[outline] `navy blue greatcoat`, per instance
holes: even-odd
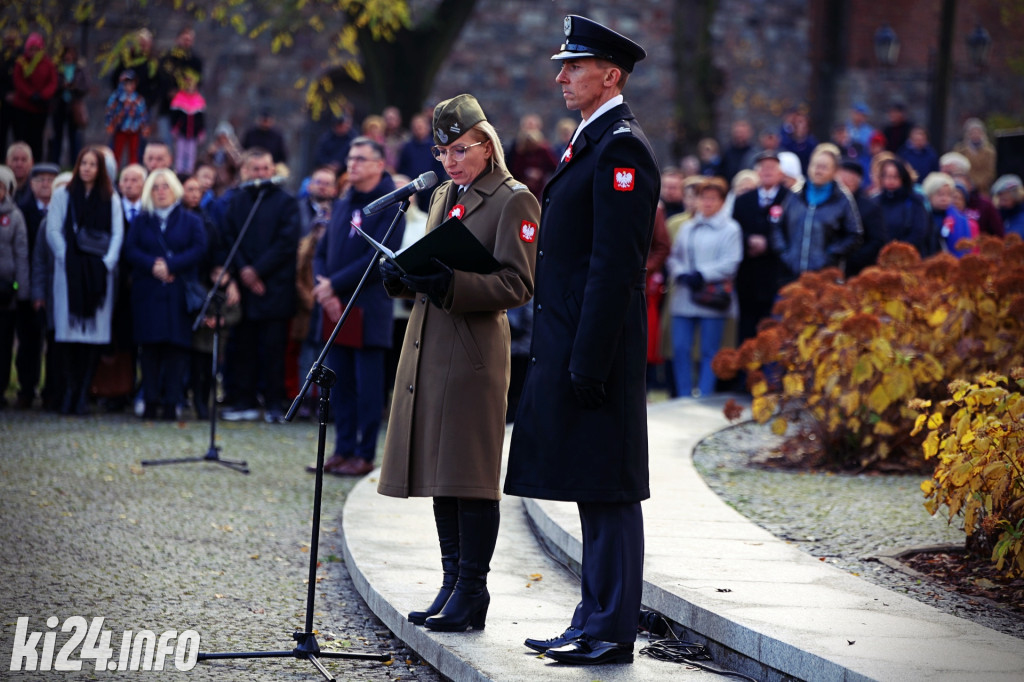
[[[191,348],[193,319],[186,309],[185,278],[197,276],[198,265],[206,254],[207,236],[202,220],[179,204],[169,213],[166,227],[162,237],[172,255],[167,253],[160,238],[160,219],[155,213],[143,212],[136,217],[126,235],[123,254],[131,270],[131,295],[134,341],[138,344],[169,343],[186,348]],[[152,275],[153,263],[160,257],[165,258],[169,271],[176,277],[173,282],[163,283]]]
[[[533,333],[530,362],[512,436],[504,491],[517,496],[580,502],[636,503],[649,497],[646,385],[647,311],[644,291],[646,259],[653,235],[654,216],[660,191],[659,169],[649,144],[628,106],[622,102],[588,124],[574,142],[571,160],[562,160],[544,190],[538,249]],[[575,398],[570,373],[605,382],[608,399],[599,409],[584,409]]]

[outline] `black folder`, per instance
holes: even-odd
[[[483,274],[487,274],[499,269],[501,265],[490,252],[465,226],[458,218],[450,218],[395,256],[396,263],[409,274],[417,275],[428,274],[437,271],[437,267],[430,260],[434,257],[452,269]]]

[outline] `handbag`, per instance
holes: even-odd
[[[199,281],[198,278],[189,276],[184,278],[186,302],[186,311],[191,314],[198,313],[204,305],[207,294],[206,290]]]
[[[69,201],[69,207],[71,211],[72,221],[75,232],[75,243],[79,251],[86,254],[96,256],[101,258],[105,257],[109,249],[112,235],[109,231],[94,230],[80,227],[77,222],[74,210],[74,203]]]
[[[352,306],[352,310],[334,340],[334,345],[356,348],[363,348],[363,310],[356,306]],[[327,312],[323,310],[322,317],[322,341],[326,343],[339,319],[331,319]]]
[[[723,312],[729,309],[732,303],[733,285],[733,278],[727,278],[722,280],[706,282],[700,289],[695,290],[691,289],[691,301],[700,306]],[[692,230],[690,236],[689,257],[692,262],[694,258],[693,242],[694,240]]]
[[[84,129],[88,124],[89,120],[88,111],[85,104],[84,98],[71,99],[69,106],[71,119],[74,127],[77,129]]]
[[[691,290],[691,299],[695,304],[719,311],[725,311],[729,309],[732,303],[733,283],[732,278],[719,281],[711,282],[706,282],[702,288],[697,290]]]

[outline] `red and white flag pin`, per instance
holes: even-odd
[[[466,209],[464,205],[460,204],[456,204],[450,211],[448,215],[449,218],[453,218],[460,219],[465,215]]]

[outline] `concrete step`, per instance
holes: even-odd
[[[691,453],[702,438],[727,425],[721,410],[723,399],[684,400],[651,406],[649,413],[652,498],[644,503],[646,549],[644,604],[687,628],[682,638],[709,644],[717,664],[760,680],[983,680],[1020,682],[1024,677],[1024,642],[942,612],[829,566],[766,532],[725,504],[706,486],[694,468]],[[429,499],[396,500],[375,494],[376,477],[372,474],[353,489],[344,510],[345,553],[355,584],[378,617],[425,660],[453,680],[575,680],[588,673],[543,659],[521,645],[524,638],[553,636],[563,630],[579,598],[578,583],[547,551],[571,567],[580,560],[579,520],[574,503],[504,498],[501,529],[489,580],[492,601],[486,629],[481,633],[439,634],[407,623],[405,613],[430,603],[440,582],[439,559]],[[604,666],[590,675],[606,681],[660,679],[682,673],[712,677],[712,673],[687,670],[680,665],[638,656],[633,666]]]

